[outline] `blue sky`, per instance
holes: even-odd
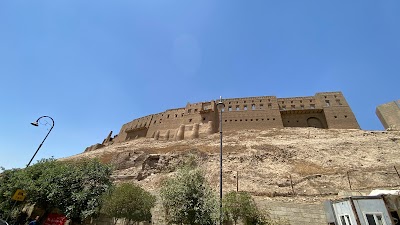
[[[277,1],[265,0],[240,1],[230,0],[120,0],[116,1],[86,0],[10,1],[0,1],[0,99],[1,103],[0,130],[0,166],[8,168],[25,166],[48,131],[49,126],[34,127],[29,124],[44,114],[55,118],[55,127],[34,160],[51,157],[59,158],[80,153],[88,146],[102,141],[112,129],[116,135],[123,124],[139,117],[173,108],[182,107],[188,102],[208,101],[222,96],[226,98],[271,95],[280,97],[307,96],[326,91],[342,91],[351,106],[362,129],[379,130],[384,129],[375,114],[376,105],[399,99],[400,38],[400,2],[396,0],[375,1],[363,0],[346,1],[310,0]]]

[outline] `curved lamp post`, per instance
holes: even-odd
[[[31,163],[34,158],[39,150],[50,133],[54,126],[54,120],[49,116],[42,116],[40,117],[36,120],[37,121],[31,123],[31,125],[35,126],[39,126],[39,120],[43,118],[47,118],[51,119],[52,123],[52,125],[49,131],[41,143],[32,157],[26,167],[28,167]]]
[[[220,95],[220,99],[218,103],[217,104],[217,108],[220,113],[220,150],[220,219],[220,225],[222,225],[223,220],[222,207],[222,113],[225,106],[222,100],[221,96]]]

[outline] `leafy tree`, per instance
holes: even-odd
[[[215,197],[210,188],[207,184],[202,172],[198,169],[191,167],[185,167],[178,170],[176,176],[167,180],[162,186],[160,191],[162,200],[166,215],[166,219],[169,224],[186,224],[195,225],[199,224],[203,225],[212,224],[218,219],[217,209],[217,202]]]
[[[236,224],[239,219],[243,220],[243,222],[245,222],[251,220],[251,218],[256,217],[257,211],[258,211],[257,207],[250,194],[246,192],[229,192],[229,193],[225,195],[223,200],[224,206],[224,210],[226,215],[233,220],[235,224]]]
[[[124,183],[115,187],[109,192],[103,196],[103,203],[102,207],[101,212],[111,217],[117,218],[114,220],[114,224],[116,223],[118,218],[122,218],[128,219],[130,223],[130,221],[138,222],[147,221],[151,221],[151,208],[153,208],[155,204],[156,200],[155,196],[146,191],[142,188],[136,185],[128,183]]]
[[[97,214],[99,210],[101,195],[108,190],[112,183],[110,179],[111,171],[110,167],[95,160],[88,160],[73,162],[63,162],[52,159],[44,159],[25,169],[17,169],[4,171],[0,179],[0,192],[3,193],[0,197],[2,204],[0,204],[0,210],[5,213],[9,213],[11,202],[10,198],[17,188],[21,188],[27,192],[27,197],[26,202],[33,203],[42,208],[48,213],[54,208],[57,208],[73,221],[80,222],[89,217]]]
[[[232,219],[236,225],[237,221],[240,220],[246,225],[283,225],[288,224],[287,222],[279,219],[275,220],[269,217],[268,214],[264,213],[259,210],[252,197],[248,192],[230,192],[225,195],[223,200],[224,210],[225,215],[228,220]]]

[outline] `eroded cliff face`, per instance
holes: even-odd
[[[400,161],[398,155],[400,151],[400,132],[396,131],[389,132],[379,131],[347,130],[332,130],[309,128],[285,128],[285,129],[255,130],[247,130],[239,132],[223,132],[223,188],[224,192],[236,190],[238,181],[239,190],[249,191],[256,196],[265,196],[285,199],[291,201],[298,199],[305,201],[316,201],[326,198],[334,198],[340,191],[354,191],[367,192],[372,189],[381,188],[399,188],[400,178],[395,169],[400,170]],[[219,182],[219,134],[214,134],[209,136],[191,140],[171,141],[156,140],[149,138],[142,138],[109,146],[96,150],[61,159],[59,160],[73,160],[87,157],[98,158],[102,161],[113,164],[116,168],[113,177],[116,182],[127,181],[136,182],[151,191],[157,191],[163,179],[172,175],[177,168],[192,158],[204,171],[208,181],[217,191]]]

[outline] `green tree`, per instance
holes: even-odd
[[[224,196],[223,200],[224,212],[225,216],[228,220],[232,219],[236,225],[238,220],[240,220],[246,225],[284,225],[288,224],[286,221],[278,219],[273,219],[266,213],[260,211],[252,197],[248,192],[229,192]]]
[[[250,220],[254,220],[255,217],[257,217],[258,211],[257,207],[250,194],[246,192],[230,192],[225,195],[223,200],[224,208],[225,215],[229,218],[230,218],[234,221],[235,225],[239,219],[241,220],[247,224],[249,224],[245,222],[250,222]]]
[[[160,193],[161,193],[162,203],[164,207],[166,215],[166,219],[169,224],[186,224],[195,225],[199,224],[203,225],[212,224],[218,219],[217,208],[217,202],[215,197],[210,188],[207,184],[203,174],[200,170],[192,167],[185,167],[178,170],[175,177],[169,179],[162,185]]]
[[[88,160],[72,162],[63,162],[52,159],[44,159],[25,169],[16,169],[2,172],[4,173],[0,178],[0,192],[3,193],[0,197],[2,204],[0,204],[0,211],[8,214],[12,203],[10,198],[17,188],[21,188],[27,192],[27,197],[26,202],[33,203],[49,212],[53,209],[57,208],[73,221],[78,223],[91,216],[95,215],[99,212],[101,196],[104,192],[108,190],[112,183],[110,177],[112,171],[110,166],[105,165],[96,160]]]
[[[135,222],[150,221],[151,219],[151,208],[153,208],[155,204],[156,200],[155,196],[146,191],[142,188],[136,185],[128,183],[124,183],[117,186],[103,196],[103,203],[102,207],[101,212],[109,216],[114,218],[114,225],[119,218],[126,218],[129,222],[133,221]]]

